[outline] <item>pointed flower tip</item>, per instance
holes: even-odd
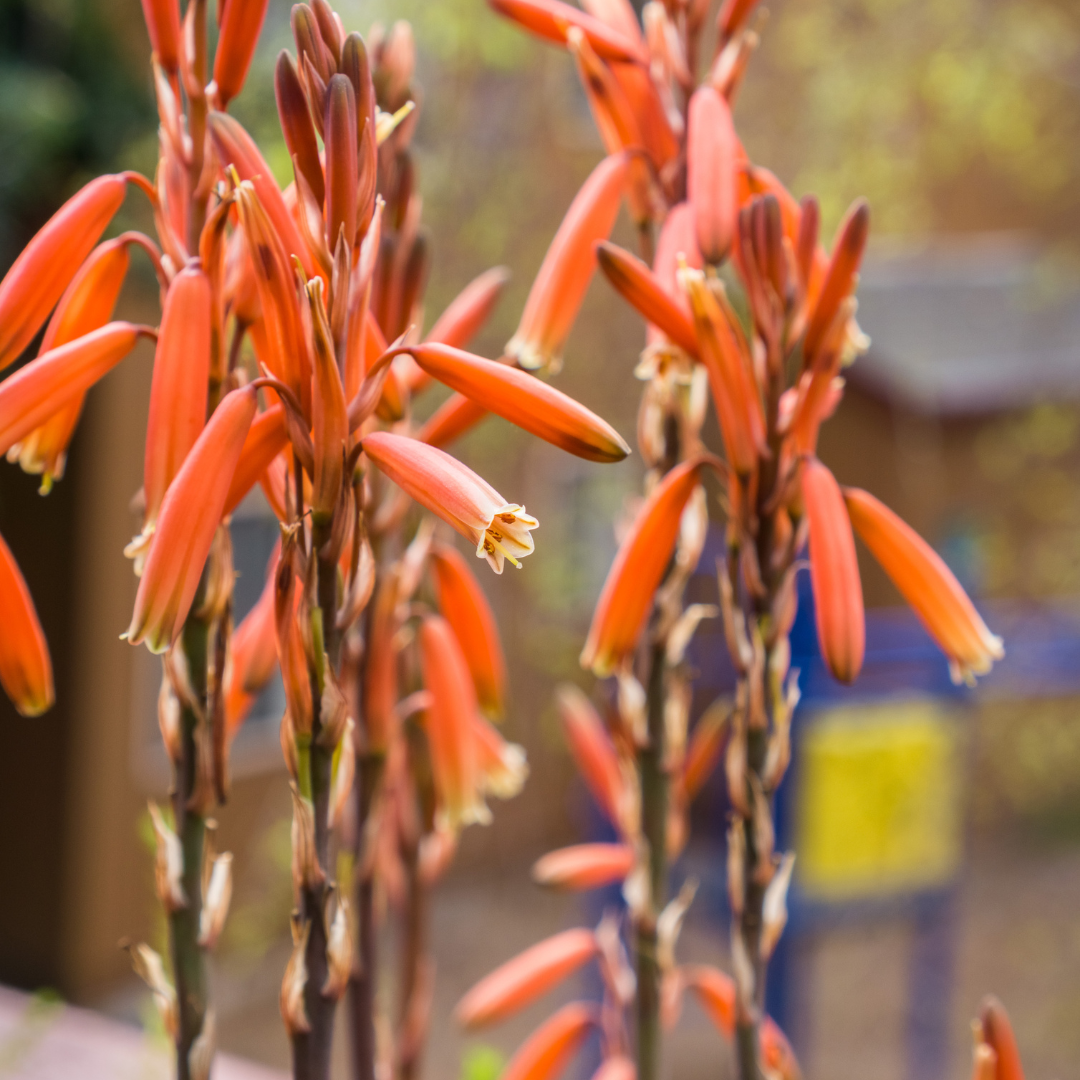
[[[599,462],[622,461],[630,452],[630,446],[607,422],[562,392],[516,368],[440,344],[412,346],[408,351],[425,372],[470,399],[483,409],[501,416],[519,427],[576,456]]]
[[[876,498],[861,489],[846,488],[844,495],[849,515],[855,530],[948,658],[953,681],[973,684],[976,676],[988,674],[995,661],[1004,658],[1003,640],[990,631],[955,576],[938,554],[914,530]]]
[[[52,667],[47,644],[28,588],[14,557],[4,541],[0,537],[0,621],[4,627],[0,638],[0,683],[19,713],[26,717],[35,717],[47,711],[55,701],[55,694]]]
[[[591,1030],[598,1021],[596,1007],[579,1002],[573,1002],[562,1007],[534,1032],[517,1051],[502,1073],[501,1080],[552,1080],[563,1073]]]
[[[633,869],[636,859],[633,848],[626,844],[598,843],[577,845],[550,852],[537,861],[532,870],[533,879],[539,884],[556,889],[581,890],[598,888],[625,880]]]
[[[502,573],[505,561],[520,567],[520,560],[533,551],[534,543],[530,533],[539,526],[538,520],[527,514],[523,506],[506,502],[490,485],[466,466],[445,452],[414,439],[385,432],[377,432],[363,438],[364,450],[375,464],[408,495],[440,517],[476,545],[477,557],[486,559],[496,573]]]

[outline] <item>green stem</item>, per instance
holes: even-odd
[[[664,708],[665,700],[665,649],[661,643],[653,647],[647,694],[647,745],[639,750],[638,757],[641,787],[642,830],[648,845],[650,894],[648,908],[640,920],[636,931],[637,975],[637,1036],[638,1080],[657,1080],[659,1073],[660,1045],[660,973],[657,960],[657,919],[666,899],[667,869],[666,846],[668,780],[664,766],[665,750]]]
[[[204,955],[198,941],[202,901],[202,872],[205,817],[188,806],[198,781],[197,727],[200,721],[195,708],[183,707],[181,719],[181,759],[176,768],[173,798],[175,825],[183,853],[182,883],[187,905],[168,916],[178,1009],[178,1028],[176,1040],[178,1080],[190,1080],[190,1050],[202,1031],[207,1008],[207,994]],[[193,696],[206,708],[209,627],[203,619],[192,614],[184,625],[182,639]],[[193,608],[197,611],[201,601],[202,587]]]

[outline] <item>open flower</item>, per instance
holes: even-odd
[[[859,489],[847,488],[843,493],[854,528],[947,656],[953,681],[973,684],[975,676],[989,673],[994,661],[1003,658],[1004,651],[1001,639],[991,633],[960,584],[941,558],[914,530],[872,495]]]
[[[477,558],[486,558],[496,573],[501,573],[507,560],[516,566],[535,548],[530,532],[538,527],[538,520],[526,514],[523,506],[508,503],[485,481],[466,466],[444,452],[413,439],[384,432],[377,432],[363,438],[364,451],[381,470],[410,496],[446,521],[476,545]]]

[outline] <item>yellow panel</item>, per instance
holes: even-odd
[[[932,700],[837,708],[814,718],[803,734],[798,814],[797,873],[804,892],[820,899],[855,899],[944,885],[957,870],[961,846],[958,762],[955,728],[946,711]]]

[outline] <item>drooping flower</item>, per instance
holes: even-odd
[[[506,664],[493,613],[479,584],[464,559],[456,549],[440,542],[431,548],[430,563],[439,609],[453,630],[470,670],[480,707],[488,714],[498,716],[503,712],[506,677]]]
[[[520,370],[442,344],[425,344],[407,348],[408,352],[423,370],[444,384],[465,395],[485,410],[496,414],[565,451],[590,460],[605,462],[620,461],[630,453],[629,446],[609,424],[567,395]]]
[[[111,322],[103,327],[55,349],[26,364],[0,384],[0,452],[5,454],[58,411],[78,397],[126,356],[143,336],[154,337],[154,330],[124,322]]]
[[[439,816],[446,826],[455,830],[473,823],[485,824],[490,821],[490,813],[482,799],[478,756],[473,727],[477,710],[476,699],[468,669],[449,624],[439,616],[428,616],[421,625],[419,636],[423,683],[431,695],[430,707],[426,710],[424,726],[428,739],[439,807]]]
[[[8,546],[0,536],[0,683],[20,714],[29,717],[38,716],[50,708],[55,700],[52,668],[48,648],[31,596],[17,564]]]
[[[809,525],[809,557],[819,643],[822,654],[834,676],[841,682],[851,683],[861,670],[865,648],[865,624],[862,591],[851,524],[840,488],[829,469],[815,458],[804,462],[801,480],[802,494]]]
[[[595,1006],[573,1002],[562,1007],[529,1036],[509,1061],[501,1075],[500,1080],[552,1080],[561,1075],[598,1020]]]
[[[111,319],[130,264],[129,247],[135,234],[126,234],[99,245],[82,266],[63,295],[44,333],[38,355],[42,355],[102,327]],[[67,450],[83,408],[83,397],[79,396],[54,414],[24,440],[9,450],[9,460],[16,456],[24,472],[42,475],[41,492],[48,493],[54,480],[63,477]]]
[[[180,39],[181,34],[179,0],[142,0],[142,7],[152,50],[161,66],[170,73],[178,71]]]
[[[565,46],[569,27],[577,27],[584,33],[593,48],[602,59],[617,61],[632,61],[647,66],[649,59],[640,35],[630,37],[610,27],[595,17],[559,0],[488,0],[494,9],[540,37]]]
[[[152,652],[163,652],[176,640],[188,615],[223,512],[235,468],[256,409],[256,388],[246,387],[225,395],[188,455],[165,495],[137,594],[128,640],[135,645],[145,640]]]
[[[517,331],[506,347],[506,355],[521,367],[528,369],[553,370],[559,368],[563,348],[584,297],[595,266],[594,243],[609,236],[618,212],[626,175],[628,154],[619,154],[607,158],[596,167],[574,199],[553,239],[530,291]]]
[[[0,283],[0,369],[8,366],[23,352],[50,314],[124,200],[127,186],[127,176],[119,174],[97,177],[69,199],[49,220],[22,251]]]
[[[531,947],[507,962],[476,984],[460,1001],[455,1011],[459,1023],[472,1030],[498,1022],[512,1015],[546,993],[598,954],[596,935],[590,930],[578,928],[561,932]]]
[[[980,1011],[980,1023],[985,1041],[993,1050],[996,1057],[996,1073],[995,1080],[1024,1080],[1024,1072],[1012,1027],[1007,1014],[1001,1002],[991,995],[984,999]]]
[[[872,495],[859,489],[848,488],[843,491],[848,511],[855,530],[947,656],[954,681],[973,683],[975,676],[988,673],[994,661],[1004,657],[1003,641],[990,631],[960,584],[941,558],[914,530]]]
[[[519,566],[519,560],[532,552],[534,545],[530,533],[540,523],[525,513],[523,506],[508,503],[484,480],[450,455],[416,440],[385,432],[377,432],[363,438],[364,451],[381,470],[410,496],[446,521],[476,545],[477,558],[486,558],[496,573],[501,573],[506,559]]]
[[[285,423],[283,406],[279,404],[270,407],[257,415],[250,427],[235,471],[226,502],[225,514],[232,513],[251,489],[263,476],[288,443],[288,431]]]

